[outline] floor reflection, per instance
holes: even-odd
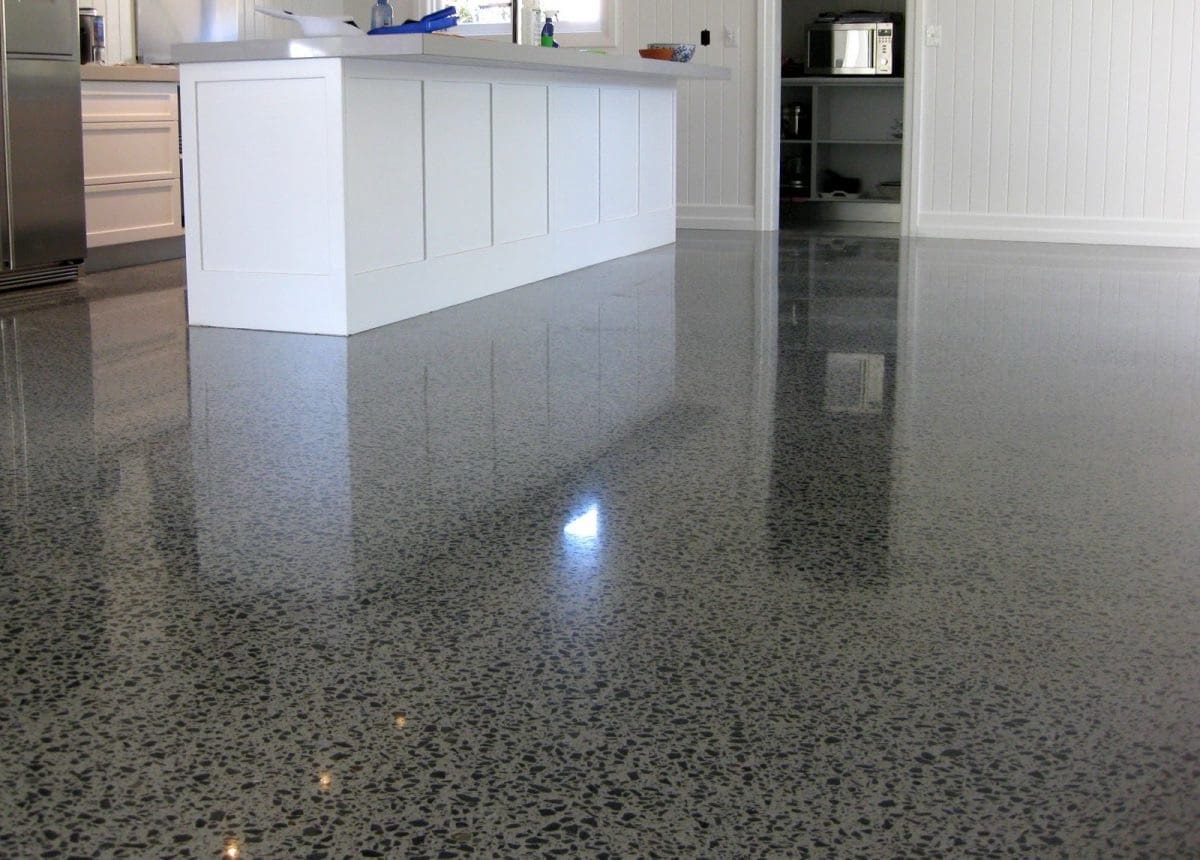
[[[886,578],[891,497],[899,287],[899,242],[869,238],[813,237],[788,241],[780,249],[778,367],[770,522],[772,536],[781,559],[819,558],[820,564],[805,565],[806,574],[820,581],[860,586]]]
[[[1182,668],[1196,662],[1200,374],[1200,258],[1196,254],[800,235],[686,233],[668,247],[347,339],[185,328],[182,290],[131,288],[81,302],[0,314],[0,516],[4,665],[0,744],[16,777],[0,804],[0,837],[45,852],[111,856],[336,856],[721,855],[1039,853],[1186,855],[1197,843],[1194,721],[1200,690]]]

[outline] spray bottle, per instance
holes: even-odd
[[[558,47],[558,43],[554,39],[554,29],[553,16],[555,13],[551,11],[545,11],[545,22],[541,31],[540,44],[543,47]]]

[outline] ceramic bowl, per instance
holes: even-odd
[[[648,48],[639,49],[639,54],[644,58],[658,60],[671,60],[673,53],[671,49],[666,47],[650,47]]]
[[[663,48],[670,49],[671,53],[670,59],[676,62],[688,62],[693,58],[696,48],[695,44],[683,43],[652,43],[648,45],[649,49]]]

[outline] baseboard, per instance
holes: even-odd
[[[182,258],[185,256],[184,237],[180,236],[148,240],[89,248],[83,268],[86,273],[95,273],[144,264]]]
[[[1200,222],[989,214],[936,212],[924,212],[917,215],[914,235],[921,237],[1062,243],[1073,244],[1200,248]]]
[[[678,205],[676,209],[676,224],[679,229],[724,230],[753,231],[757,229],[754,206],[744,205],[705,205]]]

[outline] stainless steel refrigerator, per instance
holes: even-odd
[[[79,32],[77,0],[0,0],[0,231],[0,288],[29,286],[73,279],[86,254],[80,95]]]

